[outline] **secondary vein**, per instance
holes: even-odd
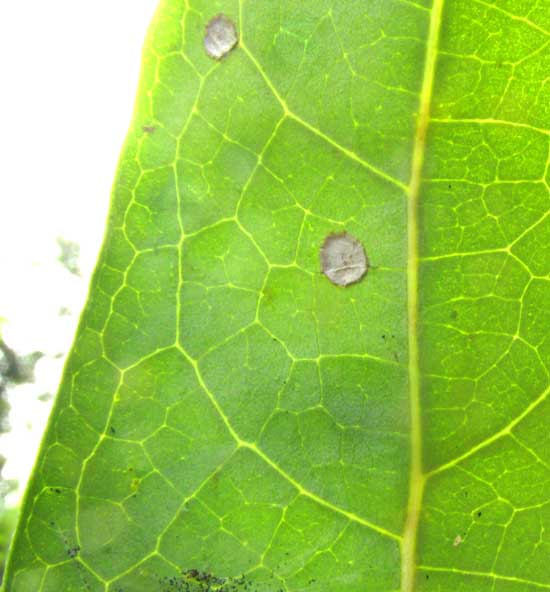
[[[444,0],[435,0],[432,9],[419,107],[419,113],[414,146],[408,197],[408,256],[407,279],[409,334],[408,344],[409,350],[409,381],[411,437],[411,451],[408,507],[402,546],[401,592],[413,592],[415,584],[417,534],[425,481],[422,465],[422,450],[420,380],[418,329],[418,296],[419,282],[418,278],[419,248],[418,217],[419,199],[426,146],[426,134],[429,123],[439,37]]]
[[[353,151],[340,144],[336,140],[302,118],[291,110],[254,55],[241,38],[240,48],[245,52],[282,108],[284,113],[284,117],[294,121],[322,139],[339,151],[371,172],[403,190],[407,189],[406,185],[382,170],[366,161]]]

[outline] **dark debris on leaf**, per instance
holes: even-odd
[[[158,578],[161,592],[255,592],[260,590],[253,581],[243,575],[239,577],[221,577],[204,571],[193,569],[182,570],[181,576],[167,576]],[[279,592],[279,589],[273,591]]]

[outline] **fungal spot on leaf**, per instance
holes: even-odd
[[[204,46],[207,53],[210,57],[218,60],[224,57],[234,48],[238,41],[238,34],[234,23],[223,14],[219,14],[210,20],[206,27],[206,31],[204,39]]]
[[[461,535],[457,535],[454,540],[453,542],[453,546],[456,547],[458,547],[463,541],[463,539]]]
[[[362,279],[367,272],[369,267],[369,263],[363,246],[359,240],[347,233],[328,235],[321,248],[320,255],[321,269],[331,282],[337,285],[344,286],[355,283]]]

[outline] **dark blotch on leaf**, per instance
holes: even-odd
[[[369,264],[364,248],[360,241],[348,233],[330,235],[326,238],[321,248],[320,255],[321,269],[331,282],[337,285],[346,286],[358,282],[364,277],[368,270]]]
[[[206,27],[204,41],[204,45],[207,55],[218,60],[227,55],[236,45],[238,41],[238,34],[234,23],[223,14],[219,14],[210,20]]]
[[[67,553],[70,558],[76,558],[78,555],[80,551],[80,547],[79,546],[75,546],[68,549]]]

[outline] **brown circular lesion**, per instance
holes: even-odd
[[[208,56],[219,61],[228,54],[238,43],[238,33],[234,22],[223,14],[218,14],[210,20],[206,26],[204,40],[204,47]]]
[[[359,282],[367,273],[369,268],[369,261],[362,243],[356,238],[344,231],[343,233],[331,234],[327,236],[320,250],[320,256],[321,270],[334,285],[345,286]]]

